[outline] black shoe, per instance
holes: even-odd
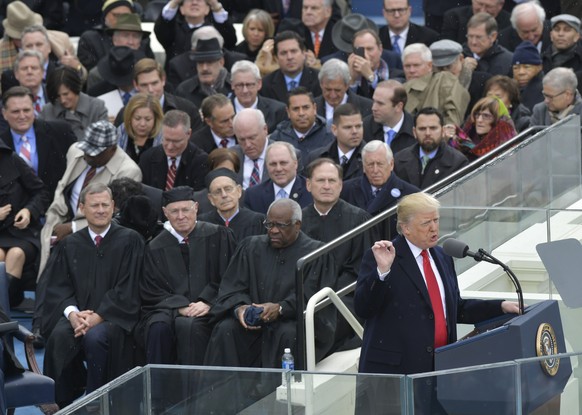
[[[33,334],[35,338],[33,341],[33,347],[36,349],[41,349],[45,347],[45,343],[46,343],[44,338],[40,333],[40,329],[37,328],[33,330]]]

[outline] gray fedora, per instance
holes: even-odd
[[[332,33],[332,39],[333,43],[338,49],[347,53],[353,52],[352,41],[355,34],[359,31],[365,29],[371,29],[377,33],[378,31],[377,25],[371,20],[360,14],[356,13],[352,13],[344,17],[333,26]]]

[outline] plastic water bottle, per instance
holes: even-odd
[[[293,371],[294,369],[294,358],[292,354],[291,355],[291,350],[290,348],[286,348],[284,349],[284,353],[282,356],[282,369],[286,370],[290,370]],[[282,386],[287,386],[287,373],[283,371],[282,376]]]

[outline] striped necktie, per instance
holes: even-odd
[[[398,35],[394,35],[393,39],[392,46],[393,51],[399,55],[402,53],[399,45],[398,42],[400,39],[400,35],[396,34]]]
[[[174,186],[177,168],[176,165],[176,158],[172,157],[171,160],[171,164],[169,168],[168,169],[166,181],[166,185],[165,190],[171,190]]]
[[[23,135],[21,138],[21,144],[19,152],[19,155],[31,168],[32,166],[31,145],[27,137]]]
[[[254,165],[253,168],[250,178],[249,183],[249,187],[255,186],[256,185],[260,183],[260,174],[258,162],[258,159],[254,159],[256,160],[253,160]]]

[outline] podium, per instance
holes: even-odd
[[[558,304],[551,299],[527,307],[523,315],[495,322],[486,322],[476,326],[476,330],[481,333],[435,350],[435,370],[443,370],[537,357],[539,353],[546,355],[566,352],[563,332]],[[505,372],[501,369],[485,369],[440,376],[437,381],[437,398],[449,414],[492,414],[515,413],[516,391],[515,377],[506,375],[515,372],[514,367],[510,367]],[[549,357],[540,363],[534,362],[521,366],[521,389],[523,414],[528,414],[562,392],[572,372],[572,368],[569,359],[558,359]]]

